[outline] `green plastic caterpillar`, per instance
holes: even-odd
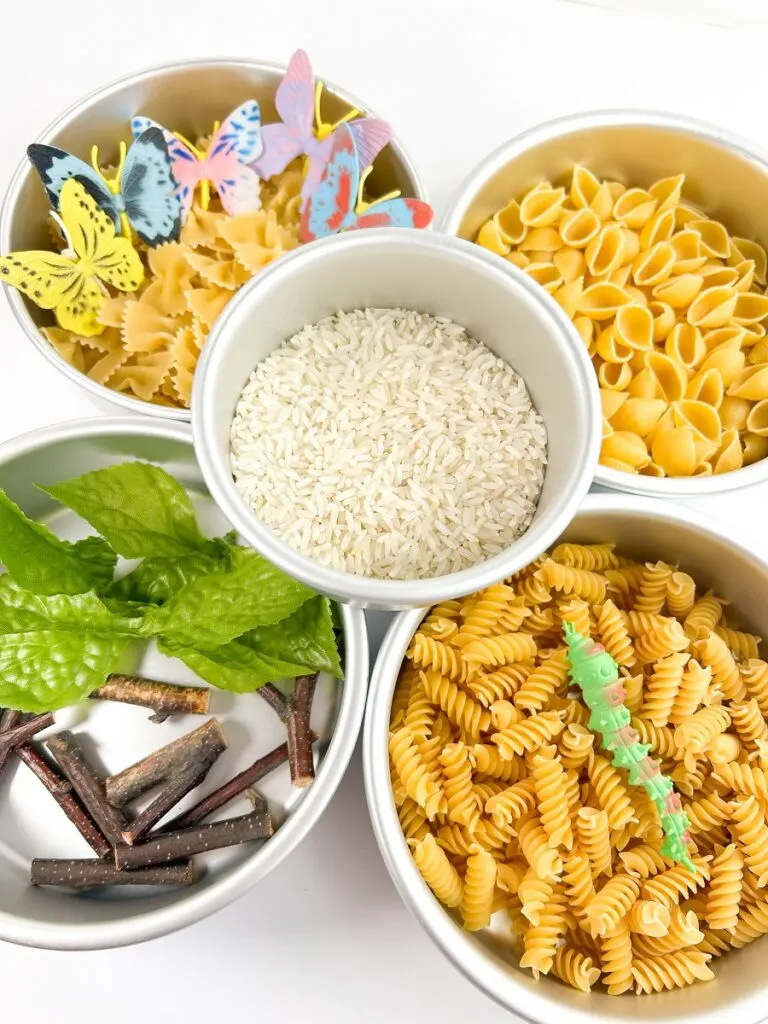
[[[604,647],[579,633],[570,622],[564,624],[572,682],[578,685],[590,710],[589,729],[600,734],[602,746],[611,753],[613,764],[628,770],[630,784],[644,787],[657,808],[666,838],[660,851],[663,856],[683,864],[692,872],[696,871],[688,850],[689,822],[672,781],[661,773],[659,762],[648,756],[650,746],[641,743],[638,733],[632,728],[630,711],[624,706],[625,690],[620,680],[617,664]]]

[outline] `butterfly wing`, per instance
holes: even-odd
[[[64,183],[73,178],[81,183],[102,209],[106,211],[115,224],[119,226],[119,207],[115,197],[110,191],[102,177],[89,165],[83,160],[56,147],[36,143],[31,145],[27,149],[28,158],[38,173],[44,185],[48,199],[52,208],[58,212],[61,192]]]
[[[263,150],[261,154],[252,164],[254,169],[262,179],[270,178],[282,172],[292,160],[301,155],[304,151],[301,139],[298,132],[284,123],[276,123],[263,126],[261,131],[263,144]]]
[[[348,225],[348,230],[354,230],[375,227],[427,228],[434,218],[434,210],[425,202],[412,198],[396,198],[375,203],[368,207],[364,213],[356,217],[353,224]]]
[[[208,174],[217,191],[224,210],[232,216],[244,213],[256,212],[261,209],[261,179],[253,168],[242,165],[233,157],[221,156],[207,162]]]
[[[144,116],[135,116],[131,121],[131,128],[136,140],[149,128],[158,128],[163,134],[168,150],[173,177],[177,184],[177,194],[181,204],[183,220],[191,207],[196,187],[205,176],[202,165],[195,154],[179,139],[171,132],[151,119]]]
[[[221,154],[228,156],[234,155],[241,164],[250,164],[259,157],[263,149],[260,108],[257,101],[251,99],[244,103],[225,119],[211,141],[207,156],[208,160],[217,158]]]
[[[94,275],[124,292],[135,291],[143,280],[144,270],[140,257],[128,238],[116,236],[113,224],[79,182],[72,181],[65,184],[62,190],[60,202],[61,216],[75,252],[85,266],[85,272],[91,279]],[[101,293],[96,283],[100,306]]]
[[[181,226],[181,203],[178,195],[167,144],[162,129],[153,125],[141,133],[129,150],[121,178],[121,192],[126,213],[133,229],[146,244],[153,247],[179,238]]]
[[[0,257],[0,280],[17,288],[26,297],[42,308],[55,310],[57,320],[62,327],[83,337],[89,337],[100,333],[104,328],[97,320],[102,294],[97,282],[83,273],[76,263],[61,254],[42,251],[33,251],[12,254]]]
[[[286,72],[276,92],[276,107],[282,123],[266,125],[262,128],[263,150],[254,167],[262,178],[269,178],[283,171],[290,161],[306,152],[314,139],[313,127],[314,107],[314,78],[309,58],[303,50],[299,50],[291,57]]]
[[[361,118],[351,122],[349,126],[358,156],[360,168],[364,169],[372,165],[374,161],[384,147],[391,141],[393,133],[389,123],[375,118]]]
[[[305,242],[339,232],[355,222],[354,206],[356,201],[360,177],[360,169],[352,135],[348,125],[341,123],[333,134],[330,153],[318,186],[303,206],[300,229],[301,240]]]

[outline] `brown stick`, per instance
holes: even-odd
[[[1,734],[17,726],[21,721],[21,713],[17,711],[6,709],[0,715],[0,734]],[[8,748],[5,752],[0,752],[0,774],[2,773],[8,761],[12,748]]]
[[[210,689],[200,687],[178,685],[137,676],[118,674],[112,674],[107,677],[106,683],[91,694],[91,699],[119,702],[153,709],[155,713],[150,717],[150,721],[161,723],[174,713],[203,715],[208,713],[210,702]]]
[[[132,871],[122,871],[108,861],[89,859],[37,859],[32,860],[30,876],[31,884],[38,886],[62,886],[77,890],[83,890],[110,885],[191,885],[196,880],[192,863],[188,861]]]
[[[107,839],[113,846],[123,841],[123,833],[127,826],[126,818],[107,801],[104,782],[102,778],[87,761],[75,737],[67,730],[50,738],[47,742],[47,746],[87,810]]]
[[[115,849],[115,862],[118,868],[130,869],[172,862],[200,853],[220,849],[271,836],[274,831],[266,803],[262,801],[259,806],[247,815],[166,834],[133,846],[120,846]]]
[[[0,763],[4,762],[8,757],[12,748],[30,740],[37,733],[53,725],[55,720],[52,713],[31,717],[28,721],[18,724],[11,728],[4,729],[0,728]]]
[[[317,680],[317,674],[301,676],[296,679],[293,693],[291,697],[288,718],[286,724],[291,780],[294,786],[303,788],[309,786],[314,779],[315,774],[310,723],[311,708]]]
[[[290,703],[289,699],[280,691],[278,687],[271,683],[267,683],[257,689],[256,693],[274,710],[282,722],[286,723],[288,718]]]
[[[115,807],[123,807],[132,800],[172,777],[185,776],[199,772],[202,764],[211,763],[226,749],[227,743],[218,721],[212,718],[197,729],[154,752],[144,759],[106,780],[106,793],[108,801]]]
[[[49,764],[36,748],[28,743],[15,748],[16,754],[33,772],[56,801],[64,813],[75,826],[85,840],[100,858],[111,852],[111,847],[79,801],[71,792],[72,786],[58,771]]]
[[[175,818],[160,829],[161,833],[183,829],[198,825],[218,809],[231,801],[276,769],[288,761],[288,743],[284,743],[257,760],[250,766],[201,800],[193,807]]]

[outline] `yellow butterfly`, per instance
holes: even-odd
[[[127,238],[116,236],[113,221],[98,205],[78,181],[70,179],[62,187],[60,195],[60,215],[70,248],[61,253],[42,251],[19,252],[0,257],[0,281],[18,288],[22,294],[43,309],[53,309],[61,327],[84,337],[97,335],[105,329],[96,319],[106,290],[100,282],[105,282],[124,292],[135,291],[143,281],[144,269],[139,254]]]

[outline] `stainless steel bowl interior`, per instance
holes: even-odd
[[[535,1024],[566,1020],[574,1024],[621,1020],[647,1023],[689,1021],[699,1024],[719,1024],[726,1019],[752,1024],[764,1019],[766,1002],[765,940],[712,962],[716,981],[650,997],[611,997],[595,990],[588,997],[548,977],[535,982],[529,973],[516,966],[519,953],[512,950],[508,930],[501,926],[479,933],[467,933],[436,900],[419,875],[402,834],[391,794],[387,748],[389,713],[396,679],[405,651],[426,610],[422,608],[397,617],[384,640],[373,671],[364,728],[364,761],[366,794],[374,830],[388,870],[405,903],[448,958],[470,980],[508,1010]],[[747,545],[733,540],[727,527],[674,504],[621,495],[594,494],[587,499],[561,538],[586,543],[614,541],[620,551],[638,558],[670,560],[691,573],[703,589],[710,587],[730,599],[746,627],[768,637],[768,565],[754,557]]]
[[[599,176],[631,186],[647,187],[657,179],[685,172],[684,198],[724,224],[731,233],[768,245],[768,159],[752,144],[717,127],[673,114],[626,110],[608,110],[568,116],[536,127],[506,142],[482,162],[459,187],[440,226],[447,232],[473,241],[483,222],[512,198],[518,198],[542,179],[557,185],[569,183],[573,164],[583,164]],[[624,473],[598,465],[596,480],[609,488],[654,496],[697,496],[745,487],[768,478],[768,459],[747,468],[713,477],[659,479]]]
[[[222,509],[249,542],[287,572],[340,598],[370,607],[414,607],[467,592],[502,578],[540,553],[565,526],[587,490],[593,474],[599,443],[599,414],[596,381],[585,351],[558,306],[523,273],[510,273],[493,256],[465,242],[426,232],[378,229],[329,238],[304,247],[271,266],[237,294],[219,318],[198,367],[193,397],[193,425],[197,453],[207,484]],[[333,313],[367,306],[382,307],[400,306],[449,317],[467,328],[523,376],[549,432],[548,467],[537,514],[528,532],[504,552],[469,570],[435,579],[403,581],[372,579],[332,570],[300,555],[254,517],[237,491],[229,467],[229,428],[239,394],[254,366],[301,327]]]
[[[0,939],[47,948],[86,949],[118,946],[152,938],[188,925],[227,904],[263,878],[305,837],[333,795],[352,754],[363,715],[368,664],[366,631],[362,612],[343,608],[346,683],[321,675],[311,721],[319,737],[316,781],[307,791],[294,789],[282,769],[263,781],[263,791],[280,826],[272,840],[198,858],[202,878],[192,889],[108,890],[80,896],[58,889],[34,889],[27,884],[31,857],[89,856],[93,855],[34,776],[19,763],[10,767],[0,779]],[[34,487],[34,483],[49,483],[124,460],[143,459],[163,466],[190,490],[204,529],[215,535],[230,527],[208,495],[195,460],[188,427],[136,418],[86,421],[50,428],[18,439],[0,447],[0,485],[31,514],[72,540],[87,533],[83,523]],[[183,716],[158,726],[149,722],[146,710],[100,702],[88,703],[57,713],[56,728],[82,730],[107,771],[115,772],[201,723],[197,716]],[[204,784],[206,789],[218,786],[284,740],[284,728],[268,706],[252,694],[236,695],[213,690],[210,710],[222,723],[230,746]],[[148,649],[139,668],[144,674],[177,682],[201,682],[181,664]],[[230,805],[222,815],[246,813],[247,801]]]
[[[130,141],[130,118],[141,113],[193,139],[210,133],[214,120],[221,120],[247,98],[259,100],[264,124],[279,119],[274,104],[275,91],[286,69],[282,65],[242,58],[173,62],[142,71],[107,85],[74,104],[42,132],[37,141],[61,147],[89,161],[92,145],[97,144],[102,165],[116,164],[119,140]],[[50,248],[51,241],[47,225],[48,205],[41,181],[25,156],[11,181],[0,215],[0,251]],[[72,367],[50,347],[37,328],[55,323],[51,313],[33,305],[14,289],[5,290],[16,318],[36,346],[73,380],[99,395],[135,412],[147,412],[164,419],[189,420],[189,411],[154,405],[101,386]],[[383,194],[393,189],[401,189],[403,194],[424,198],[423,190],[413,167],[397,140],[382,150],[370,179],[371,192]],[[323,116],[332,123],[354,107],[369,116],[372,112],[352,95],[328,82],[324,91]]]

